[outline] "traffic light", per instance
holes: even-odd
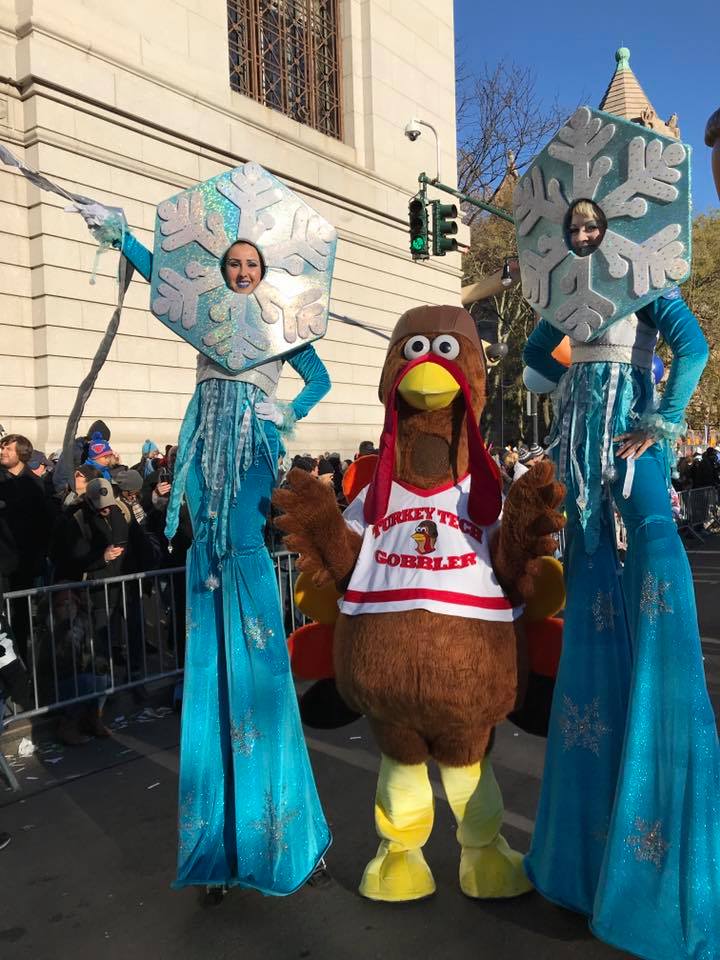
[[[425,202],[417,195],[409,203],[410,252],[413,260],[424,260],[429,259],[428,218]]]
[[[443,256],[448,252],[455,252],[458,248],[457,240],[452,236],[458,232],[458,226],[456,220],[458,216],[458,211],[455,204],[444,204],[439,201],[432,201],[432,253],[436,256]]]

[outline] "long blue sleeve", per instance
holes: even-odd
[[[672,352],[673,358],[667,383],[657,412],[665,420],[671,423],[678,423],[682,420],[685,409],[696,388],[708,358],[708,346],[698,321],[679,294],[670,298],[661,297],[640,311],[659,331]]]
[[[152,274],[152,267],[153,255],[134,235],[131,231],[128,230],[124,233],[122,245],[122,252],[132,264],[137,271],[149,282]]]
[[[309,344],[287,357],[287,361],[292,367],[304,380],[305,386],[292,402],[291,406],[296,419],[303,419],[312,409],[330,390],[331,382],[326,367],[320,359],[312,345]]]
[[[533,369],[556,384],[568,369],[551,356],[553,350],[557,347],[564,337],[563,332],[554,327],[547,321],[542,319],[535,328],[528,339],[522,354],[523,364]]]

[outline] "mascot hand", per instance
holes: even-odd
[[[562,501],[565,493],[565,487],[555,480],[554,465],[546,460],[534,465],[512,485],[504,504],[501,526],[493,546],[493,566],[500,582],[511,595],[526,600],[532,596],[535,581],[534,576],[539,570],[538,558],[553,554],[557,548],[556,533],[565,525],[565,519],[556,509]]]
[[[333,488],[305,471],[295,468],[287,476],[287,487],[275,490],[273,494],[273,505],[282,512],[275,518],[275,525],[286,533],[283,541],[289,550],[300,554],[297,563],[298,568],[310,574],[316,586],[321,586],[330,581],[340,582],[353,570],[362,539],[346,525],[338,508]]]

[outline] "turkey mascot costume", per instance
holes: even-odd
[[[517,620],[531,594],[541,557],[555,550],[554,534],[564,523],[556,508],[564,493],[549,462],[538,464],[513,485],[503,506],[498,472],[483,443],[477,424],[485,404],[486,372],[483,350],[471,316],[459,307],[439,306],[414,308],[401,317],[392,334],[378,392],[386,414],[374,478],[341,515],[332,490],[301,470],[290,471],[289,488],[273,493],[288,548],[301,554],[298,565],[320,587],[333,581],[342,596],[332,644],[338,689],[349,706],[366,714],[382,753],[374,816],[381,845],[364,872],[359,892],[376,901],[406,901],[429,896],[436,888],[422,851],[433,826],[434,803],[427,763],[431,757],[438,764],[445,792],[458,824],[457,837],[461,847],[460,884],[464,893],[475,898],[515,897],[531,889],[518,854],[502,838],[503,801],[487,755],[493,729],[512,710],[517,698]]]

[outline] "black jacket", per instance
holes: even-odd
[[[51,521],[42,485],[39,480],[26,465],[17,477],[4,469],[0,470],[0,501],[5,503],[4,517],[14,540],[18,553],[18,564],[9,581],[15,589],[31,588],[33,579],[44,572],[51,527]]]

